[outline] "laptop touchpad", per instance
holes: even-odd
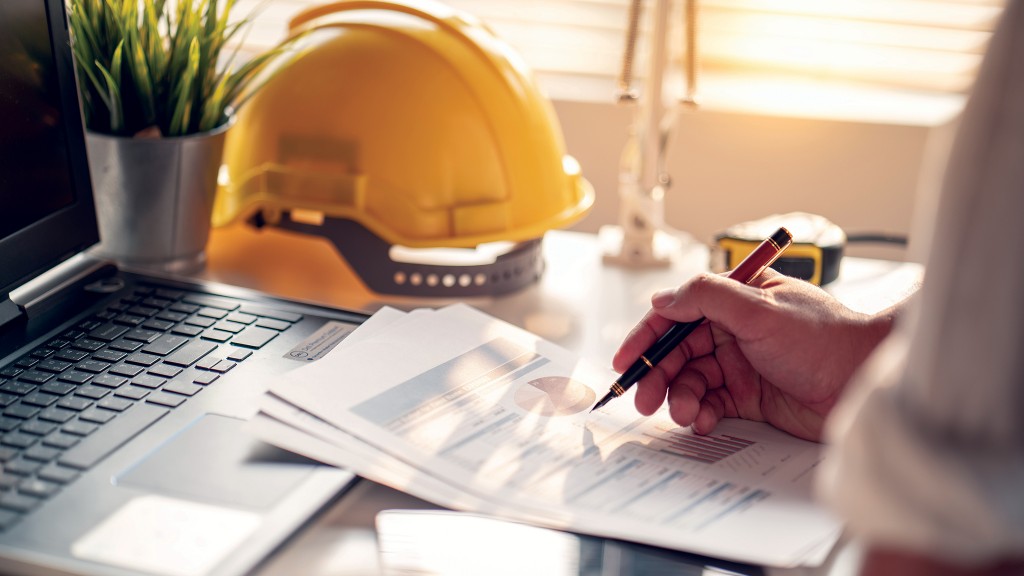
[[[253,509],[269,509],[313,471],[316,463],[257,440],[244,430],[245,421],[207,413],[116,477],[115,484],[211,503]]]

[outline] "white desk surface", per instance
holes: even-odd
[[[708,267],[708,249],[699,243],[684,241],[667,268],[631,269],[603,264],[603,246],[596,235],[574,232],[550,231],[544,241],[546,272],[537,284],[506,296],[471,299],[467,302],[497,317],[531,331],[596,362],[608,364],[620,341],[649,308],[649,297],[658,289],[673,286]],[[270,229],[257,231],[241,226],[213,230],[208,250],[208,265],[199,278],[256,289],[277,296],[371,313],[386,304],[404,309],[447,304],[446,300],[380,296],[366,289],[327,240]],[[379,510],[433,508],[430,504],[382,486],[364,480],[275,555],[259,572],[263,576],[291,574],[347,576],[374,576],[380,574],[373,518]],[[838,280],[826,288],[852,308],[868,312],[881,309],[905,297],[918,284],[924,270],[916,264],[845,257]],[[817,569],[769,571],[780,576],[821,575],[838,576],[850,573],[851,546],[838,546],[828,564]]]

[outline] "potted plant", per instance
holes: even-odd
[[[225,135],[231,124],[233,111],[262,83],[262,66],[283,50],[282,46],[237,65],[237,49],[228,50],[229,41],[237,37],[251,19],[230,20],[233,0],[180,0],[169,4],[164,0],[69,0],[69,21],[83,109],[101,239],[99,254],[124,264],[157,267],[173,271],[189,271],[202,267]]]

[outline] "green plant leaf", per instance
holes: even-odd
[[[264,76],[259,72],[280,52],[275,50],[235,66],[240,56],[238,38],[249,31],[253,12],[236,22],[232,17],[237,0],[67,0],[75,66],[81,80],[79,86],[87,125],[91,130],[133,134],[156,124],[164,134],[186,134],[215,128],[226,119],[229,110],[263,84]]]
[[[199,61],[199,39],[194,37],[189,47],[188,64],[183,70],[182,77],[173,100],[176,104],[168,130],[167,135],[182,135],[188,133],[188,129],[191,119],[191,113],[193,104],[192,93],[194,81],[198,73]]]
[[[110,105],[110,129],[112,133],[120,133],[124,128],[120,90],[118,85],[111,73],[107,71],[100,62],[96,61],[95,64],[97,69],[107,82],[107,94]]]

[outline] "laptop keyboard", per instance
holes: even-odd
[[[131,296],[122,298],[106,309],[0,369],[0,530],[6,529],[143,430],[202,391],[303,317],[297,314],[250,306],[225,298],[187,291],[137,286]]]

